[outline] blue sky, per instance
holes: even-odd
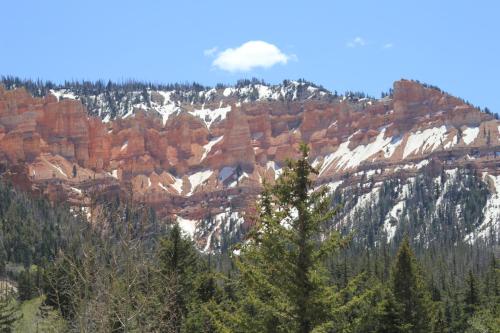
[[[274,83],[287,79],[305,78],[332,90],[359,90],[377,97],[391,86],[393,81],[402,78],[416,79],[435,85],[474,104],[499,112],[500,44],[500,1],[426,1],[277,1],[193,1],[188,0],[166,1],[50,1],[5,1],[0,8],[0,74],[60,81],[75,79],[104,79],[121,80],[130,78],[164,83],[194,81],[211,86],[219,82],[233,83],[240,78],[258,77]],[[265,42],[258,44],[244,44],[252,41]]]

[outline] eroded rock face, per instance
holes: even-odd
[[[254,151],[252,145],[250,128],[245,113],[238,108],[234,108],[228,115],[226,121],[222,147],[222,153],[218,155],[222,158],[212,165],[216,168],[220,168],[226,166],[241,166],[247,170],[253,170],[255,159]]]
[[[373,169],[371,176],[383,180],[395,173],[411,172],[430,159],[442,161],[441,165],[456,165],[473,159],[479,169],[495,174],[500,171],[500,122],[454,97],[411,81],[402,80],[394,83],[394,95],[380,100],[335,98],[240,101],[228,94],[227,100],[218,97],[208,104],[183,104],[162,115],[144,110],[136,110],[132,116],[104,123],[99,118],[91,117],[78,99],[59,100],[53,95],[35,99],[24,89],[6,90],[0,86],[0,154],[7,169],[25,164],[26,178],[35,186],[44,190],[51,198],[86,205],[93,186],[98,186],[101,191],[118,187],[133,191],[134,197],[155,207],[161,215],[178,215],[188,219],[201,219],[204,215],[221,213],[221,207],[231,207],[240,212],[250,210],[255,197],[259,192],[261,180],[273,181],[281,171],[285,159],[297,157],[299,144],[305,142],[311,146],[311,158],[319,171],[317,184],[334,182]],[[164,104],[167,93],[151,92],[151,102]]]

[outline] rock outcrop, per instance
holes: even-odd
[[[19,165],[24,165],[25,178],[22,182],[43,191],[55,200],[69,200],[74,204],[87,205],[94,185],[101,191],[118,187],[133,191],[134,198],[155,207],[160,215],[181,216],[185,219],[200,219],[207,214],[222,214],[228,206],[241,214],[248,210],[259,191],[262,178],[272,182],[281,171],[285,159],[296,157],[300,143],[305,142],[311,146],[311,158],[319,171],[317,184],[332,184],[341,180],[355,182],[361,172],[381,181],[401,172],[412,173],[430,160],[439,160],[446,166],[473,162],[480,171],[495,175],[500,174],[500,122],[459,99],[412,81],[403,80],[395,82],[392,95],[379,100],[327,95],[322,91],[308,88],[309,97],[300,99],[296,93],[284,91],[280,98],[260,86],[257,100],[234,97],[234,89],[211,90],[202,94],[208,102],[186,103],[168,100],[173,93],[150,91],[151,103],[158,106],[157,113],[145,107],[137,108],[126,117],[107,122],[89,115],[86,108],[78,98],[58,100],[56,94],[38,98],[32,96],[23,88],[8,90],[0,86],[0,154],[6,171],[15,169],[19,180]]]

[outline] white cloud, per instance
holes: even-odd
[[[218,49],[218,47],[214,46],[216,47],[209,48],[211,49],[206,49],[203,51],[204,55],[210,57],[214,55],[216,53]]]
[[[347,47],[353,48],[356,47],[361,47],[366,45],[366,41],[361,37],[357,36],[359,37],[356,37],[352,40],[347,43]]]
[[[394,45],[393,43],[387,43],[383,45],[383,48],[386,49],[392,48]]]
[[[212,64],[213,66],[223,70],[231,72],[248,71],[258,67],[269,68],[277,64],[286,64],[291,60],[296,60],[296,55],[285,55],[280,49],[274,45],[263,41],[249,41],[236,48],[229,48],[223,51],[219,52]]]

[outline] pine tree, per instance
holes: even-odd
[[[429,332],[430,314],[430,296],[426,289],[422,278],[413,252],[410,248],[408,237],[405,237],[398,251],[392,277],[392,290],[397,304],[400,309],[400,320],[402,327],[410,332]]]
[[[18,308],[15,304],[15,301],[11,294],[8,290],[0,290],[0,333],[9,333],[13,332],[14,324],[22,317],[18,313]]]
[[[188,305],[191,300],[194,290],[195,277],[199,267],[199,255],[196,250],[192,241],[183,235],[179,225],[175,224],[170,231],[166,238],[161,241],[159,253],[159,267],[162,278],[159,283],[168,284],[166,287],[160,285],[160,302],[168,306],[169,310],[162,315],[161,321],[168,324],[176,332],[180,332],[183,320],[188,314]]]
[[[446,333],[447,331],[447,324],[444,311],[442,307],[440,306],[439,306],[435,313],[435,315],[432,322],[432,328],[431,332],[434,333]]]
[[[329,284],[324,259],[341,245],[338,233],[327,231],[324,224],[332,218],[335,212],[330,209],[330,201],[325,187],[311,192],[313,185],[310,176],[317,171],[308,162],[308,147],[301,145],[302,158],[297,161],[288,161],[286,167],[274,186],[266,186],[261,196],[259,217],[255,228],[251,233],[248,240],[241,248],[240,256],[236,259],[239,272],[239,288],[237,292],[238,302],[224,302],[224,308],[213,311],[219,331],[244,332],[310,332],[314,329],[327,329],[334,326],[332,319],[332,311],[334,290]]]
[[[468,315],[472,315],[475,311],[479,303],[479,290],[477,281],[474,275],[470,269],[466,279],[466,286],[464,304],[465,302],[465,311]]]
[[[378,312],[379,312],[378,328],[375,332],[386,333],[401,333],[405,331],[401,328],[400,317],[400,309],[399,305],[396,301],[391,291],[387,291],[382,302],[380,302],[378,306],[379,308]]]
[[[356,276],[349,281],[346,287],[341,289],[336,296],[332,314],[333,318],[332,322],[328,325],[323,325],[321,332],[354,332],[358,333],[367,332],[400,332],[398,329],[397,312],[393,297],[388,293],[380,282],[373,276],[365,272]]]
[[[5,270],[7,259],[7,254],[4,247],[2,239],[0,237],[0,277],[4,275],[5,274]],[[1,223],[0,225],[1,227]]]
[[[221,292],[217,286],[216,279],[211,271],[207,271],[199,274],[196,282],[195,283],[195,292],[194,299],[190,302],[188,314],[183,326],[183,332],[189,333],[192,332],[214,332],[215,329],[209,314],[206,308],[206,305],[211,302],[218,302],[221,297]]]
[[[35,282],[33,279],[33,275],[29,269],[26,269],[19,274],[18,281],[18,292],[20,301],[29,300],[36,296],[36,289]]]

